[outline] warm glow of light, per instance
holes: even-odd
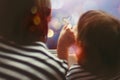
[[[56,18],[52,18],[51,22],[50,23],[50,24],[54,29],[59,30],[61,25],[60,21]]]
[[[48,38],[50,38],[54,36],[54,31],[51,29],[49,29],[48,32]]]
[[[76,56],[77,52],[77,48],[78,49],[76,45],[73,45],[69,47],[68,52],[69,56],[68,60],[69,62],[69,66],[73,64],[77,63],[77,54]]]

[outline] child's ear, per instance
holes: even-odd
[[[85,55],[83,43],[81,41],[77,41],[76,44],[77,48],[76,55],[78,64],[81,64],[85,62]]]

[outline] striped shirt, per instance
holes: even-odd
[[[107,76],[104,77],[103,75],[103,77],[97,76],[88,71],[87,72],[84,68],[77,64],[75,64],[70,67],[68,72],[66,76],[66,80],[120,80],[120,74],[108,79],[104,78]]]
[[[68,67],[66,62],[62,60],[59,59],[55,56],[49,52],[48,52],[47,48],[45,44],[41,42],[39,42],[32,46],[27,47],[29,46],[22,47],[5,41],[1,39],[0,40],[0,80],[65,80],[65,75]]]

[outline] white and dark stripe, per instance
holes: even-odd
[[[84,68],[77,64],[75,64],[70,67],[68,72],[66,76],[66,80],[116,80],[120,80],[120,74],[118,74],[112,77],[111,75],[111,78],[107,79],[106,78],[106,76],[101,76],[101,77],[93,74],[90,72],[85,70]],[[104,75],[104,74],[103,73],[103,75]]]
[[[95,76],[92,76],[91,73],[87,72],[82,68],[78,65],[75,65],[71,66],[66,76],[66,79],[69,80],[95,80]]]
[[[16,45],[10,43],[3,40],[0,40],[0,79],[11,80],[65,80],[65,74],[67,70],[67,66],[68,67],[66,62],[57,58],[57,57],[53,55],[47,51],[47,48],[44,43],[40,43],[34,46],[30,47],[23,47]]]

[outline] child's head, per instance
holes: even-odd
[[[103,63],[108,64],[116,63],[114,62],[117,61],[118,57],[118,51],[120,46],[119,42],[120,38],[119,39],[120,35],[120,25],[119,20],[118,20],[113,17],[102,11],[92,10],[89,11],[83,14],[79,20],[78,25],[78,29],[77,40],[81,45],[81,46],[84,50],[83,49],[84,53],[81,55],[83,55],[89,60],[97,59],[96,60],[96,62],[99,57]]]

